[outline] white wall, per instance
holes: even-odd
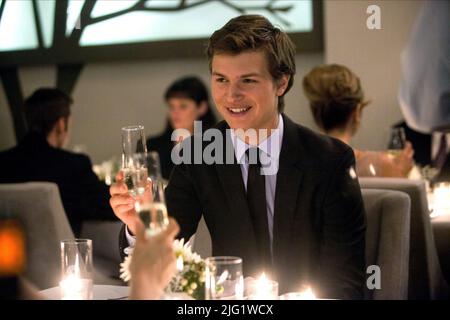
[[[365,149],[382,149],[386,147],[389,135],[389,126],[403,118],[396,98],[400,76],[400,53],[407,43],[411,27],[421,5],[422,1],[395,0],[391,1],[369,1],[327,0],[324,5],[325,37],[325,63],[336,63],[343,64],[351,68],[360,78],[366,95],[372,102],[363,113],[362,126],[352,143],[355,147]],[[368,6],[373,4],[378,5],[381,10],[381,30],[369,30],[366,25],[366,21],[369,16],[366,12]]]
[[[199,75],[209,87],[209,73],[206,59],[200,59],[148,61],[142,62],[93,64],[87,65],[82,72],[72,95],[75,102],[72,109],[73,118],[70,143],[68,149],[80,144],[90,156],[93,162],[97,163],[116,155],[120,155],[121,141],[120,130],[122,126],[139,123],[145,126],[147,135],[159,133],[165,125],[166,109],[163,99],[164,91],[171,82],[178,77],[190,74]],[[314,66],[323,62],[323,54],[299,54],[297,58],[297,70],[299,77],[286,98],[286,111],[293,119],[307,126],[312,124],[312,119],[304,97],[301,91],[301,76]],[[41,85],[55,85],[55,67],[40,67],[38,68],[21,68],[19,76],[21,80],[25,97],[30,94]],[[11,119],[2,87],[0,91],[0,133],[0,150],[14,145],[15,141]]]

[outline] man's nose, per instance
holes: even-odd
[[[227,90],[227,101],[231,103],[237,101],[238,101],[243,97],[243,93],[241,88],[240,88],[239,84],[236,84],[230,83]]]

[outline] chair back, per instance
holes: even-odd
[[[409,238],[410,218],[410,198],[404,193],[395,191],[381,190],[368,190],[362,189],[362,193],[366,214],[367,221],[366,240],[366,267],[373,266],[379,267],[379,281],[380,288],[369,288],[369,284],[374,284],[370,277],[374,274],[369,273],[365,289],[365,299],[382,300],[386,299],[401,300],[407,299],[408,287]]]
[[[61,248],[60,241],[66,239],[73,239],[74,235],[67,219],[60,197],[59,190],[56,184],[48,182],[27,182],[29,183],[7,184],[0,184],[0,210],[12,215],[20,219],[24,227],[26,238],[27,262],[24,276],[40,289],[46,289],[58,285],[61,278]]]
[[[411,200],[410,250],[408,299],[439,299],[446,296],[448,291],[448,287],[442,273],[437,252],[431,224],[426,193],[425,185],[423,181],[412,180],[401,178],[359,178],[360,188],[367,189],[379,189],[400,191],[408,194]]]

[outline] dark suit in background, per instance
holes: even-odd
[[[44,181],[57,183],[64,208],[71,226],[76,236],[80,233],[83,220],[117,220],[109,204],[109,192],[107,186],[99,180],[93,171],[90,159],[86,156],[51,147],[43,135],[33,131],[28,133],[22,141],[15,147],[0,153],[0,183],[17,183],[35,181]]]
[[[358,180],[350,177],[349,170],[354,164],[354,155],[350,148],[337,140],[317,134],[292,122],[284,115],[284,130],[275,195],[273,238],[273,274],[279,282],[281,293],[298,290],[306,281],[321,297],[336,298],[362,298],[365,272],[365,214]],[[200,219],[203,214],[212,239],[213,256],[238,256],[243,258],[244,276],[259,276],[263,263],[257,252],[257,242],[246,199],[246,193],[239,164],[217,164],[209,165],[203,164],[182,164],[174,167],[166,192],[166,200],[169,214],[177,220],[181,229],[179,236],[187,241],[196,231]],[[225,138],[226,123],[222,122],[216,126]],[[121,248],[127,246],[123,231]]]
[[[172,170],[174,165],[171,159],[171,152],[174,144],[171,140],[172,129],[168,126],[165,131],[160,135],[148,138],[146,142],[148,152],[149,151],[154,151],[158,152],[160,160],[162,177],[167,180],[169,179]]]
[[[406,138],[406,140],[410,141],[414,149],[414,153],[413,157],[415,162],[421,166],[431,165],[432,160],[431,157],[432,135],[428,134],[424,134],[414,130],[409,127],[406,122],[402,121],[393,125],[394,128],[400,127],[404,129]]]

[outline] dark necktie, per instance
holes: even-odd
[[[266,202],[265,183],[265,177],[261,172],[261,166],[258,148],[249,148],[246,152],[249,163],[247,185],[247,199],[256,237],[258,249],[258,253],[264,266],[265,270],[269,271],[271,264],[270,239],[268,227]]]
[[[438,151],[434,160],[434,165],[437,169],[441,169],[446,159],[447,155],[447,147],[446,134],[442,134]]]

